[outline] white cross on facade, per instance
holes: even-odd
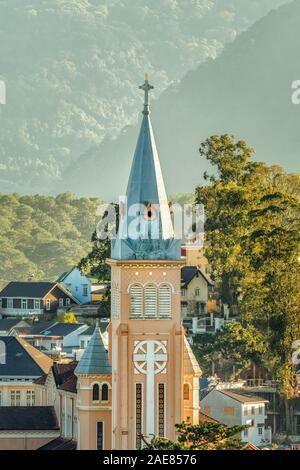
[[[155,434],[154,417],[154,398],[155,394],[154,389],[154,376],[159,373],[165,373],[168,356],[167,354],[166,341],[148,340],[150,341],[135,341],[134,356],[133,356],[136,373],[141,373],[146,375],[146,432],[148,436]]]

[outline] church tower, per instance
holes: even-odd
[[[78,437],[77,450],[107,450],[111,449],[111,440],[112,436],[111,419],[112,414],[111,367],[108,360],[108,354],[104,346],[102,336],[99,327],[97,323],[92,337],[74,372],[77,377],[77,401],[78,423]]]
[[[120,219],[117,237],[112,243],[111,258],[106,261],[112,268],[111,299],[112,307],[109,331],[110,359],[112,370],[112,449],[136,449],[141,447],[141,434],[150,438],[154,435],[176,440],[175,424],[182,422],[186,415],[184,403],[184,386],[191,388],[191,396],[195,398],[193,402],[188,404],[188,410],[196,420],[199,413],[199,399],[198,386],[193,387],[193,380],[189,379],[185,385],[184,363],[190,360],[186,353],[184,332],[181,322],[180,303],[181,279],[180,272],[185,260],[181,260],[180,243],[174,236],[172,221],[157,150],[150,119],[148,93],[153,88],[145,77],[145,82],[140,88],[144,91],[145,99],[141,126],[130,175],[124,206],[120,208]],[[200,367],[194,374],[199,383]]]

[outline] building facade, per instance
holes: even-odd
[[[72,296],[74,297],[82,304],[90,302],[92,298],[91,293],[91,283],[89,279],[75,266],[69,271],[62,274],[57,281],[59,283],[63,285],[67,290],[71,292]]]
[[[61,285],[57,283],[45,282],[10,282],[0,293],[0,314],[5,317],[25,317],[38,316],[44,314],[55,315],[60,309],[63,311],[69,308],[73,304],[79,304],[79,301],[72,296],[72,294]]]
[[[112,244],[111,258],[106,261],[111,267],[111,321],[109,327],[109,349],[107,358],[99,328],[95,332],[75,371],[78,378],[79,428],[79,449],[136,449],[142,446],[142,436],[160,436],[176,440],[175,424],[187,419],[196,424],[199,420],[199,386],[200,368],[186,340],[181,320],[181,268],[186,262],[181,257],[180,240],[175,237],[171,216],[149,114],[148,93],[152,88],[147,79],[142,86],[145,96],[142,122],[128,184],[125,202],[121,204],[120,219],[118,234]],[[107,389],[107,400],[95,400],[94,387],[98,384],[100,390]],[[136,233],[132,233],[132,227],[138,228]],[[99,354],[98,363],[94,358]]]
[[[243,442],[250,443],[258,447],[263,447],[270,444],[272,440],[271,430],[266,427],[267,414],[266,411],[266,404],[269,402],[261,397],[246,393],[245,391],[238,389],[219,389],[215,386],[201,401],[201,411],[212,418],[229,426],[238,425],[244,425],[248,427],[242,433],[241,438]]]

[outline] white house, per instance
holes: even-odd
[[[62,274],[57,281],[58,283],[63,284],[64,287],[69,290],[74,297],[81,303],[83,304],[91,301],[92,296],[91,295],[91,290],[92,288],[90,280],[83,274],[81,272],[77,267],[73,267],[71,270]]]
[[[267,418],[266,409],[267,400],[249,393],[245,393],[243,389],[222,389],[215,387],[201,400],[200,405],[203,413],[216,420],[229,426],[238,425],[245,425],[249,426],[241,435],[242,441],[253,444],[258,447],[262,447],[271,444],[271,430],[265,428],[265,422]]]

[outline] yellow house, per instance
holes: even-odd
[[[205,271],[197,266],[184,266],[181,270],[181,305],[182,317],[198,317],[205,316],[208,312],[210,292],[213,286],[213,284],[209,277],[205,272]]]

